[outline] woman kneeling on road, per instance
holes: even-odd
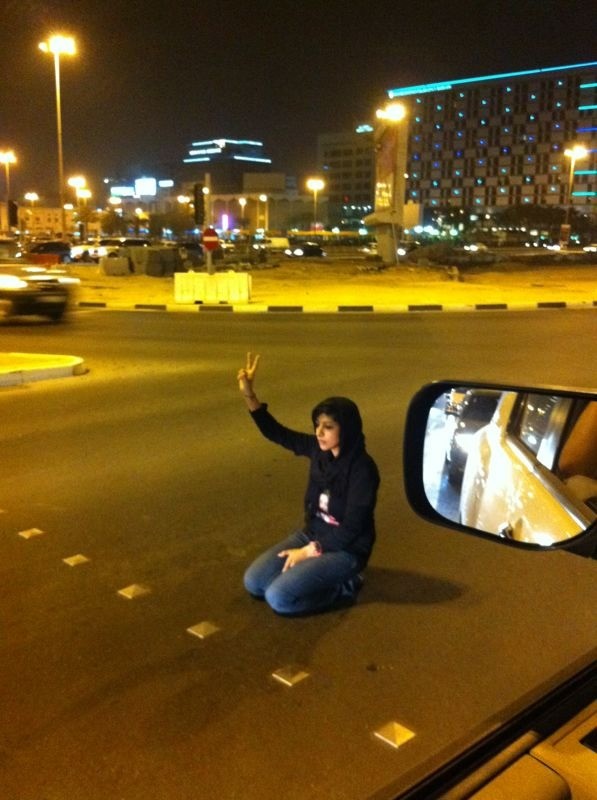
[[[268,549],[251,564],[244,576],[245,587],[252,596],[265,599],[278,614],[305,614],[354,602],[362,583],[361,572],[367,564],[375,539],[374,513],[379,477],[377,466],[366,450],[360,414],[355,402],[343,397],[331,397],[318,404],[311,413],[314,433],[308,434],[290,430],[278,422],[256,396],[254,383],[259,357],[248,353],[246,366],[238,371],[239,387],[253,419],[264,437],[300,456],[310,458],[310,469],[304,503],[305,515],[304,528],[296,531],[283,541]]]

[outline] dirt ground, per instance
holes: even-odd
[[[305,309],[336,308],[341,305],[373,305],[376,310],[419,304],[438,304],[458,306],[472,306],[489,303],[530,304],[546,302],[564,302],[568,304],[597,305],[597,264],[525,267],[505,264],[461,271],[457,279],[452,279],[447,268],[400,265],[380,269],[372,262],[344,260],[323,260],[283,261],[251,270],[251,290],[249,306],[298,305]],[[185,305],[175,303],[174,292],[175,276],[160,277],[132,274],[120,276],[106,275],[98,265],[70,265],[68,272],[81,280],[76,299],[84,303],[104,303],[110,306],[128,307],[138,304],[163,304],[184,309]]]

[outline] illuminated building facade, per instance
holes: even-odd
[[[490,211],[509,206],[528,204],[566,206],[570,202],[578,210],[586,213],[594,210],[597,197],[597,62],[579,64],[397,88],[387,91],[390,99],[404,101],[409,113],[406,200],[422,204],[426,208],[450,206]],[[575,165],[572,191],[569,197],[570,160],[564,153],[573,144],[583,145],[589,153]]]
[[[268,172],[271,168],[272,161],[264,152],[263,143],[259,141],[247,140],[237,140],[223,138],[204,141],[193,142],[187,154],[183,160],[185,180],[192,176],[195,180],[202,181],[205,174],[209,174],[212,185],[220,192],[225,193],[242,191],[243,175],[250,172]]]
[[[372,211],[374,191],[374,161],[373,134],[371,126],[359,126],[355,131],[349,132],[323,134],[318,136],[317,145],[317,163],[321,176],[325,182],[325,193],[328,199],[329,219],[333,222],[359,220]]]

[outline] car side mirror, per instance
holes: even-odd
[[[451,528],[515,546],[536,549],[567,548],[587,557],[597,554],[597,392],[451,381],[440,381],[424,386],[412,399],[407,413],[404,443],[404,478],[407,497],[414,510],[426,519]]]

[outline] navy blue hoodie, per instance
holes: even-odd
[[[367,564],[375,539],[374,511],[380,478],[376,464],[366,451],[361,419],[357,405],[347,398],[332,397],[316,405],[311,415],[314,427],[319,414],[328,414],[340,424],[340,451],[337,459],[332,453],[321,451],[315,435],[294,431],[282,425],[270,414],[266,403],[250,413],[262,434],[268,439],[300,456],[310,458],[309,478],[304,498],[305,518],[305,532],[314,540],[318,541],[323,552],[344,550],[358,556],[360,569]]]

